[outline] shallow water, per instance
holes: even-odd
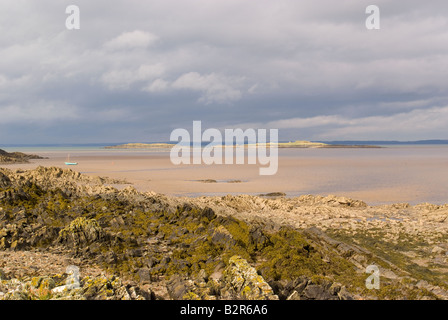
[[[364,200],[370,205],[406,202],[412,204],[426,202],[438,204],[448,203],[448,145],[414,145],[398,146],[394,145],[382,148],[300,149],[279,149],[279,168],[277,174],[270,176],[259,176],[258,165],[187,165],[175,166],[169,161],[169,151],[151,150],[127,150],[105,149],[98,147],[42,147],[10,148],[6,151],[19,151],[37,154],[51,158],[47,160],[35,160],[32,164],[7,166],[29,169],[40,165],[55,165],[64,167],[63,162],[69,153],[72,160],[80,164],[69,168],[86,174],[107,176],[124,179],[134,183],[135,187],[142,191],[154,191],[174,195],[198,196],[203,195],[248,194],[258,194],[272,192],[285,192],[288,197],[310,194],[324,195],[333,194]],[[199,181],[208,179],[219,181],[241,180],[241,183],[203,183]]]
[[[377,203],[408,202],[412,204],[423,202],[430,202],[439,204],[448,203],[447,191],[448,187],[448,146],[391,146],[379,149],[331,149],[285,150],[280,153],[282,157],[296,160],[295,170],[290,170],[291,178],[300,179],[301,176],[307,180],[312,181],[310,193],[331,193],[346,194],[362,199],[367,198],[369,202]]]

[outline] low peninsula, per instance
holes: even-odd
[[[144,143],[129,143],[127,144],[122,144],[114,146],[107,146],[103,148],[108,149],[150,149],[157,148],[155,149],[166,148],[170,148],[174,147],[174,144],[162,143],[152,143],[148,144]]]
[[[297,140],[293,142],[280,142],[275,144],[279,148],[382,148],[374,145],[356,145],[334,144],[330,144],[319,142],[314,142],[301,140]],[[164,149],[168,148],[169,149],[175,146],[177,144],[163,143],[130,143],[113,146],[107,146],[103,148],[108,149]],[[245,144],[244,147],[256,147],[260,144]],[[268,148],[271,144],[274,145],[275,143],[267,143]],[[213,147],[220,147],[218,145]]]
[[[10,153],[4,150],[0,149],[0,164],[27,163],[32,159],[46,159],[43,157],[41,157],[37,155],[31,154],[31,155],[20,152],[12,152]]]
[[[314,142],[302,140],[297,140],[293,142],[280,142],[275,144],[279,148],[381,148],[380,146],[370,145],[355,145],[335,144],[331,144],[319,142]],[[250,144],[247,146],[258,146],[258,144]],[[274,145],[274,143],[269,143],[266,145],[270,146],[271,144]]]

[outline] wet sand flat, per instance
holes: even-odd
[[[279,165],[277,174],[270,176],[259,176],[259,164],[227,165],[175,165],[171,163],[168,152],[138,152],[131,150],[119,151],[77,151],[72,153],[70,160],[78,162],[78,166],[68,166],[64,164],[67,154],[61,151],[40,151],[39,155],[49,157],[49,159],[35,160],[28,164],[2,165],[8,168],[32,169],[40,165],[68,168],[93,176],[103,176],[128,180],[138,191],[153,191],[169,195],[182,195],[193,196],[208,195],[249,194],[254,195],[273,192],[282,192],[289,196],[297,196],[305,194],[322,195],[334,194],[362,200],[371,205],[407,202],[413,204],[428,202],[439,204],[448,203],[447,191],[448,183],[448,147],[416,147],[376,149],[324,149],[279,150]]]

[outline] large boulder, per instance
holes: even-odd
[[[214,244],[218,244],[226,247],[230,247],[236,244],[236,242],[231,233],[223,226],[218,226],[214,231],[212,235],[211,240]]]
[[[0,270],[0,281],[3,280],[8,280],[8,277],[5,272],[1,269]]]
[[[286,286],[290,288],[284,288],[282,293],[288,295],[286,300],[354,300],[352,294],[347,291],[346,287],[338,283],[327,281],[322,281],[317,283],[305,277],[301,277]]]
[[[212,291],[210,287],[204,282],[204,279],[196,279],[194,280],[190,278],[177,275],[173,275],[167,283],[167,290],[169,295],[171,299],[176,300],[214,300],[217,298],[212,295]]]
[[[2,172],[0,172],[0,188],[1,188],[5,189],[10,187],[11,186],[11,182],[8,176],[6,175]]]
[[[278,300],[278,296],[275,295],[272,289],[262,276],[256,272],[255,268],[251,267],[247,261],[239,256],[234,256],[229,259],[229,266],[224,270],[223,275],[224,287],[221,291],[227,292],[237,297],[247,300]]]
[[[94,242],[103,240],[105,237],[105,233],[101,227],[95,219],[87,219],[83,217],[79,217],[71,222],[70,224],[59,232],[59,237],[58,241],[61,243],[65,243],[73,245],[77,247],[86,245]]]

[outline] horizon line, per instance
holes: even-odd
[[[169,144],[176,144],[175,142],[169,141],[155,141],[151,142],[97,142],[75,143],[0,143],[0,147],[35,147],[39,146],[44,147],[48,146],[54,147],[61,146],[59,147],[80,146],[113,146],[118,145],[135,143],[152,144],[162,143]],[[433,139],[411,140],[350,140],[344,139],[346,140],[309,140],[309,142],[324,143],[334,144],[335,143],[343,143],[347,144],[362,143],[389,144],[418,144],[424,143],[428,144],[431,143],[448,144],[448,139]],[[278,143],[285,143],[297,141],[298,140],[282,140]],[[245,144],[249,144],[252,142],[245,142]],[[208,144],[210,142],[205,142]]]

